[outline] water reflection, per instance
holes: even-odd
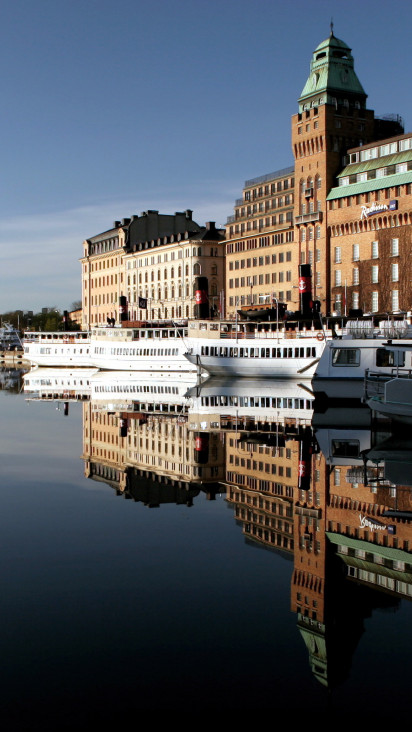
[[[358,400],[317,398],[307,383],[254,380],[210,379],[201,383],[194,375],[164,376],[78,370],[39,369],[24,375],[25,398],[53,401],[63,406],[63,414],[69,415],[71,401],[82,401],[84,470],[86,478],[105,484],[119,496],[155,509],[167,504],[192,507],[203,493],[210,500],[223,493],[246,542],[276,553],[293,563],[289,603],[307,651],[312,674],[322,686],[335,689],[350,673],[352,658],[365,628],[365,621],[375,608],[396,608],[402,600],[412,598],[412,451],[412,440],[405,434],[398,435],[389,421],[374,421],[371,411]]]

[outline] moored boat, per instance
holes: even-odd
[[[90,355],[90,333],[81,331],[35,332],[29,331],[24,334],[23,345],[25,358],[33,365],[47,367],[92,367]]]
[[[188,350],[185,355],[189,362],[215,376],[236,376],[253,378],[257,377],[286,379],[295,378],[299,379],[312,377],[325,346],[326,339],[332,337],[332,332],[324,329],[320,324],[300,323],[250,322],[243,323],[228,321],[193,321],[189,326]]]
[[[19,332],[15,329],[12,324],[4,322],[0,327],[0,351],[7,351],[22,350],[22,345]]]
[[[358,321],[348,321],[342,331],[341,337],[327,340],[324,350],[315,370],[312,383],[315,391],[326,391],[329,397],[335,398],[341,396],[342,384],[354,384],[352,395],[362,398],[363,394],[365,374],[370,371],[387,375],[389,369],[412,369],[412,327],[406,320],[392,321],[393,320],[381,321],[376,327],[372,320],[360,320]],[[396,343],[396,348],[387,348],[392,343]]]

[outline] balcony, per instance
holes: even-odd
[[[295,217],[295,224],[301,224],[317,222],[322,222],[323,218],[323,211],[315,211],[300,215]]]

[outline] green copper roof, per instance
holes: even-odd
[[[412,149],[400,152],[390,155],[384,156],[361,162],[348,164],[338,175],[338,178],[378,169],[385,168],[389,166],[412,161]]]
[[[357,549],[380,556],[386,559],[402,561],[409,565],[411,564],[411,556],[410,552],[381,545],[358,539],[338,533],[326,532],[326,536],[330,542],[336,545],[342,545],[356,550]],[[380,523],[384,522],[384,518],[379,518]]]
[[[346,44],[331,33],[328,39],[319,44],[313,54],[310,69],[310,74],[299,99],[300,107],[305,103],[318,99],[320,103],[331,103],[332,98],[346,99],[356,97],[363,107],[367,96],[354,70],[354,60],[350,49]]]
[[[339,186],[331,189],[331,190],[327,196],[327,201],[374,191],[406,184],[412,183],[412,171],[407,171],[407,172],[375,178],[368,181]]]

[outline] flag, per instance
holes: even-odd
[[[145,298],[139,297],[138,305],[140,309],[147,309],[147,299]]]

